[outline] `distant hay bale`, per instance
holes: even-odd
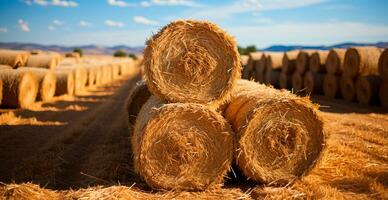
[[[112,71],[112,80],[115,80],[119,78],[120,76],[120,66],[117,64],[113,64],[111,65]]]
[[[102,84],[103,80],[102,81],[103,77],[103,67],[101,66],[96,66],[96,71],[95,76],[96,74],[95,80],[96,78],[95,83],[97,86]]]
[[[375,47],[352,47],[354,48],[350,48],[346,51],[344,63],[344,73],[349,77],[353,78],[357,76],[358,75],[378,75],[378,64],[379,58],[381,54],[381,50],[379,48]]]
[[[252,52],[248,54],[248,59],[247,63],[243,69],[242,76],[243,79],[247,79],[248,80],[252,79],[256,79],[256,71],[258,63],[263,53],[261,52]]]
[[[228,34],[216,25],[209,22],[189,20],[179,20],[169,24],[163,28],[147,42],[147,46],[144,51],[144,71],[148,87],[153,94],[169,102],[187,102],[205,104],[216,107],[221,104],[227,101],[234,87],[236,80],[240,78],[241,74],[241,63],[235,39]]]
[[[298,93],[302,92],[302,93],[304,92],[303,83],[303,76],[296,72],[292,75],[291,79],[292,77],[292,88],[294,92]]]
[[[88,67],[86,68],[88,76],[87,80],[87,84],[89,87],[94,86],[96,85],[96,81],[97,71],[98,71],[96,67]]]
[[[381,105],[385,107],[386,108],[388,108],[388,81],[384,80],[380,87],[379,93],[380,101]]]
[[[17,68],[25,65],[27,60],[30,55],[29,53],[24,51],[10,50],[4,49],[0,49],[0,65],[8,65],[12,67],[13,68]]]
[[[249,56],[247,55],[240,55],[241,64],[242,66],[246,66],[248,64]]]
[[[0,78],[3,83],[3,98],[1,104],[2,107],[16,108],[18,107],[25,108],[35,102],[39,87],[38,82],[35,77],[31,72],[26,72],[17,70],[9,69],[0,70]]]
[[[282,64],[284,53],[277,52],[273,52],[271,53],[267,53],[266,56],[266,64],[265,79],[265,83],[269,84],[277,88],[279,87],[279,85],[280,73],[282,68]]]
[[[52,71],[47,69],[31,67],[22,67],[17,69],[17,70],[22,71],[29,72],[33,73],[36,78],[38,82],[39,86],[37,97],[37,100],[48,101],[52,99],[54,97],[56,89],[56,85],[57,79],[55,73]]]
[[[341,94],[344,99],[351,102],[355,100],[356,93],[355,84],[353,79],[347,76],[342,75],[340,80],[340,84]]]
[[[74,71],[71,70],[63,71],[56,70],[55,73],[57,78],[56,85],[56,89],[55,96],[64,95],[64,94],[73,95],[74,93],[75,88]]]
[[[383,79],[388,80],[388,49],[386,49],[381,53],[378,64],[379,68],[379,73],[380,75]]]
[[[282,72],[285,74],[293,74],[295,72],[296,68],[296,62],[298,55],[300,51],[301,50],[290,50],[292,51],[285,52],[282,60]]]
[[[329,52],[330,51],[326,51],[320,50],[315,52],[311,55],[310,62],[310,66],[309,67],[311,72],[318,73],[322,73],[326,72],[326,64]]]
[[[112,80],[112,69],[111,65],[105,65],[104,67],[103,65],[102,76],[102,83],[105,84],[110,83]]]
[[[59,71],[72,71],[74,74],[74,94],[79,94],[83,91],[85,90],[86,85],[88,78],[87,70],[83,67],[70,66],[66,67],[60,67],[56,69]]]
[[[224,115],[231,124],[237,135],[238,142],[235,154],[236,164],[242,171],[247,178],[267,184],[285,185],[304,175],[310,171],[320,157],[322,151],[325,143],[325,136],[323,126],[323,122],[319,114],[317,107],[306,98],[298,97],[285,90],[280,91],[260,84],[244,80],[238,80],[236,91],[232,96],[232,100],[225,110]]]
[[[26,65],[26,66],[31,67],[37,67],[42,68],[53,69],[57,67],[59,63],[58,57],[51,55],[43,54],[40,54],[36,55],[31,55],[28,59]]]
[[[148,89],[146,84],[143,80],[136,83],[136,84],[131,90],[129,94],[128,98],[126,102],[126,108],[128,116],[128,123],[131,128],[134,124],[136,120],[138,114],[140,110],[146,101],[150,98],[151,94]]]
[[[303,84],[306,89],[306,92],[309,94],[322,94],[323,92],[323,87],[324,75],[323,73],[319,73],[307,72],[304,76]]]
[[[374,75],[371,75],[367,76],[359,76],[356,81],[356,92],[357,100],[362,104],[368,105],[371,104],[377,104],[379,99],[378,97],[381,80],[379,76]]]
[[[325,97],[336,98],[341,96],[340,87],[339,88],[340,82],[340,78],[338,75],[332,74],[326,74],[324,78],[323,85],[323,89]]]
[[[346,49],[342,49],[334,48],[329,51],[329,52],[326,63],[326,67],[327,73],[332,74],[337,74],[339,75],[343,73],[344,64]]]
[[[261,56],[256,62],[255,73],[255,81],[257,82],[264,83],[266,80],[265,81],[266,64],[266,56],[263,52]]]
[[[292,75],[288,74],[282,72],[281,74],[280,72],[279,81],[279,87],[282,89],[291,89],[292,87]]]
[[[217,112],[201,104],[187,103],[178,103],[164,104],[152,95],[149,100],[144,104],[138,115],[135,126],[134,134],[132,138],[132,148],[135,170],[145,181],[151,187],[157,189],[198,190],[222,186],[223,180],[230,168],[233,160],[234,144],[234,135],[228,122]]]
[[[310,60],[311,55],[315,52],[317,51],[315,50],[301,50],[298,54],[297,60],[296,63],[296,72],[303,75],[305,72],[309,70]]]

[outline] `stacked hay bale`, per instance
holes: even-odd
[[[344,64],[346,49],[342,49],[334,48],[329,51],[329,52],[326,63],[326,69],[327,73],[324,78],[323,87],[324,95],[330,98],[337,98],[341,96],[340,87],[340,78],[343,72]]]
[[[380,76],[382,80],[382,83],[380,87],[379,93],[379,97],[381,105],[387,108],[388,108],[388,66],[388,49],[385,49],[382,53],[379,59],[379,64],[378,62]]]
[[[341,93],[344,98],[349,101],[353,101],[357,98],[360,103],[367,104],[376,102],[373,97],[377,97],[380,84],[380,79],[378,70],[378,66],[379,58],[381,54],[381,50],[376,47],[354,47],[348,49],[345,54],[344,67],[344,72],[341,77],[340,83]]]
[[[0,67],[0,79],[2,83],[2,94],[1,107],[14,108],[26,108],[32,104],[36,99],[38,91],[39,84],[36,78],[33,73],[26,71],[17,70],[13,69],[9,66],[4,66],[4,65]]]
[[[242,78],[245,79],[249,80],[253,79],[257,80],[258,78],[256,75],[256,70],[257,70],[260,58],[261,58],[262,52],[251,52],[250,54],[249,52],[247,64],[244,66],[243,64]]]
[[[12,67],[13,68],[17,68],[25,65],[30,55],[28,52],[22,51],[12,50],[4,49],[0,49],[0,65],[7,65]]]
[[[242,77],[246,79],[248,79],[249,75],[249,71],[250,71],[248,68],[248,64],[250,61],[250,56],[248,55],[240,55],[241,64],[242,68]]]
[[[265,82],[265,78],[266,62],[266,56],[264,52],[261,52],[261,55],[259,54],[256,55],[256,59],[255,74],[255,81],[258,82],[263,83]]]
[[[292,76],[292,85],[293,91],[298,93],[301,94],[305,94],[306,92],[303,86],[303,78],[305,74],[309,69],[310,58],[311,56],[315,51],[316,50],[300,50],[300,51],[298,54],[296,62],[296,69]]]
[[[128,119],[130,130],[134,129],[131,138],[134,169],[148,185],[157,189],[200,190],[221,185],[226,174],[234,161],[247,178],[267,184],[285,185],[308,172],[319,158],[324,147],[325,138],[322,121],[316,106],[306,98],[302,98],[285,91],[278,91],[270,87],[245,80],[239,80],[240,72],[240,62],[235,41],[217,26],[207,22],[188,20],[172,22],[150,39],[144,52],[144,72],[145,82],[140,82],[131,92],[127,102]],[[220,112],[224,113],[225,120]]]
[[[292,75],[296,70],[296,63],[297,57],[300,51],[298,50],[290,50],[292,51],[284,52],[284,53],[282,61],[282,68],[281,73],[279,79],[279,87],[283,89],[291,89],[292,87]]]
[[[272,53],[267,52],[266,55],[266,60],[265,79],[265,83],[269,85],[271,85],[276,88],[277,88],[281,87],[279,86],[280,74],[282,69],[282,65],[284,53],[282,52],[270,52]]]
[[[38,54],[36,55],[31,55],[28,59],[26,65],[26,66],[30,67],[34,67],[50,69],[55,69],[60,63],[60,57],[56,55],[50,54]]]
[[[144,52],[144,72],[146,83],[152,95],[142,107],[137,117],[132,138],[132,147],[135,170],[152,188],[169,189],[201,190],[211,187],[222,185],[224,177],[229,170],[233,159],[234,143],[234,135],[228,123],[215,109],[228,100],[240,75],[240,59],[234,39],[214,24],[200,21],[173,21],[150,39]]]
[[[329,52],[327,51],[319,50],[311,54],[309,65],[309,70],[304,76],[304,80],[303,84],[306,89],[307,94],[322,94],[323,92],[323,85],[324,77],[326,72],[326,68],[325,66]]]
[[[47,101],[51,100],[54,96],[56,91],[56,86],[57,78],[54,72],[50,70],[42,68],[28,67],[22,67],[17,69],[18,71],[29,72],[33,73],[35,77],[36,77],[39,85],[38,87],[37,100]]]

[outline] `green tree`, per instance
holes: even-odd
[[[80,56],[81,58],[83,55],[83,50],[80,48],[74,48],[73,52],[78,53]]]
[[[135,54],[131,53],[130,53],[127,55],[135,60],[137,60],[137,56]]]
[[[116,57],[127,57],[128,55],[126,54],[128,53],[123,50],[118,50],[114,52],[113,56]]]
[[[246,47],[245,48],[240,46],[238,46],[238,50],[241,55],[247,55],[252,52],[256,52],[257,50],[255,46],[256,45],[250,45]]]

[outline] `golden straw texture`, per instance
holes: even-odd
[[[218,187],[223,184],[223,180],[230,168],[233,159],[234,143],[234,135],[229,125],[224,118],[220,114],[205,106],[200,104],[188,103],[178,103],[164,104],[154,96],[152,96],[143,106],[138,115],[135,126],[134,134],[132,137],[132,148],[135,170],[147,183],[150,187],[160,189],[195,190],[203,190],[209,188]]]
[[[153,94],[169,102],[187,102],[205,104],[211,105],[215,107],[227,101],[234,87],[236,80],[240,78],[241,70],[241,63],[234,38],[229,35],[216,25],[205,21],[183,20],[179,20],[169,24],[162,29],[147,42],[147,46],[144,52],[144,71],[148,87]]]
[[[39,87],[37,96],[37,100],[49,101],[50,100],[54,97],[56,89],[56,81],[57,81],[55,73],[52,71],[47,69],[31,67],[23,67],[16,70],[20,71],[29,72],[33,73],[37,80],[39,84]]]
[[[27,60],[29,56],[29,53],[24,51],[8,50],[4,49],[0,49],[0,64],[3,65],[8,65],[12,67],[13,68],[17,68],[25,65]]]
[[[326,51],[320,50],[315,52],[311,55],[310,62],[310,71],[315,73],[326,72],[326,68],[325,64],[326,64],[329,52],[330,51]]]
[[[73,70],[69,70],[63,71],[65,70],[60,71],[56,70],[55,73],[57,78],[56,85],[56,89],[55,96],[66,94],[71,95],[75,94],[74,93],[75,87],[74,72]]]
[[[327,73],[332,74],[338,74],[338,75],[342,74],[343,70],[345,57],[346,49],[342,49],[334,48],[329,51],[329,52],[326,63],[326,67]]]
[[[322,120],[316,106],[311,103],[307,98],[298,97],[284,90],[280,91],[260,84],[244,80],[240,80],[237,85],[236,92],[232,95],[232,99],[226,110],[224,115],[231,124],[237,135],[238,141],[237,149],[235,153],[236,163],[241,170],[249,178],[267,184],[275,184],[284,185],[289,183],[308,172],[315,164],[319,158],[324,147],[325,137]]]
[[[265,79],[265,83],[266,83],[275,87],[279,87],[280,72],[281,72],[282,67],[282,63],[284,54],[279,52],[273,52],[271,53],[267,53],[266,56],[266,64]]]
[[[58,66],[59,62],[57,56],[44,54],[40,54],[36,55],[31,55],[28,59],[26,66],[31,67],[37,67],[42,68],[53,69]]]
[[[344,65],[344,73],[349,77],[353,78],[357,76],[358,75],[378,75],[378,64],[379,58],[381,54],[381,50],[379,48],[375,47],[352,47],[354,48],[350,48],[346,51]]]
[[[303,75],[305,72],[309,70],[310,60],[311,55],[315,52],[317,51],[315,50],[301,50],[298,55],[296,63],[296,72]]]

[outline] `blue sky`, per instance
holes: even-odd
[[[93,44],[109,46],[122,44],[135,46],[142,45],[151,34],[157,32],[162,26],[175,19],[203,19],[215,22],[237,38],[238,43],[243,46],[253,44],[260,48],[278,44],[290,45],[294,44],[309,45],[327,45],[345,42],[369,42],[388,41],[388,0],[222,0],[207,1],[199,0],[0,0],[0,42],[29,42],[45,44],[74,45],[82,45]]]

